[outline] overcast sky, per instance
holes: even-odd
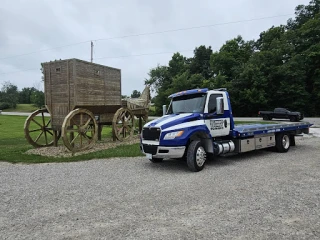
[[[245,40],[257,39],[260,33],[271,27],[286,23],[290,16],[243,22],[246,20],[290,14],[294,14],[295,7],[300,4],[308,4],[310,0],[231,0],[227,1],[215,0],[126,0],[111,1],[107,0],[1,0],[0,11],[0,84],[9,81],[20,89],[24,87],[36,87],[44,90],[41,81],[40,63],[57,59],[77,58],[90,61],[90,42],[85,41],[130,35],[217,24],[240,21],[235,23],[195,29],[106,40],[94,41],[94,62],[113,67],[120,68],[122,73],[122,95],[130,95],[135,90],[142,91],[144,87],[144,81],[150,69],[159,65],[166,65],[174,52],[180,51],[184,56],[192,57],[194,48],[201,45],[212,46],[214,51],[219,49],[224,42],[241,34]],[[37,51],[80,42],[84,43],[42,52]],[[154,53],[164,53],[160,54],[138,56],[131,56]],[[15,56],[32,52],[37,53],[21,56]]]

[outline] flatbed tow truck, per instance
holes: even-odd
[[[295,136],[302,133],[309,134],[309,128],[313,125],[307,122],[264,124],[257,124],[235,125],[234,123],[231,105],[229,95],[226,89],[220,89],[210,90],[203,88],[183,91],[170,95],[171,101],[168,110],[165,115],[159,118],[145,124],[140,137],[140,149],[152,163],[156,163],[160,162],[165,158],[176,159],[185,158],[189,169],[195,172],[202,170],[208,157],[231,153],[242,153],[255,150],[267,148],[274,148],[279,152],[283,153],[288,151],[291,146],[295,146]]]

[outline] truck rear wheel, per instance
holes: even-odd
[[[290,143],[290,139],[291,141],[290,135],[287,133],[280,133],[276,135],[276,148],[278,152],[287,152],[289,149],[291,144]]]
[[[197,140],[193,141],[192,141],[189,146],[187,152],[187,163],[188,167],[191,171],[196,172],[201,171],[204,167],[204,166],[206,159],[206,153],[204,148],[202,145],[201,141]]]

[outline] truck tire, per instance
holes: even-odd
[[[276,147],[277,151],[282,153],[284,152],[288,152],[289,149],[291,144],[290,143],[290,139],[291,141],[290,135],[287,133],[280,133],[276,135]]]
[[[161,158],[153,158],[149,159],[151,162],[155,163],[159,163],[163,161],[163,159]]]
[[[296,121],[296,117],[295,116],[291,116],[290,119],[291,122],[295,122]]]
[[[268,120],[268,116],[263,116],[263,120]]]
[[[187,163],[188,167],[191,171],[196,172],[201,171],[204,167],[204,166],[206,159],[206,153],[204,148],[199,140],[194,140],[196,141],[192,141],[189,146],[187,152]]]

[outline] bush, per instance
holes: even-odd
[[[149,111],[148,115],[151,116],[157,116],[156,113],[155,109],[156,110],[155,106],[151,106],[149,107]]]
[[[0,110],[9,109],[11,105],[7,102],[0,102]]]

